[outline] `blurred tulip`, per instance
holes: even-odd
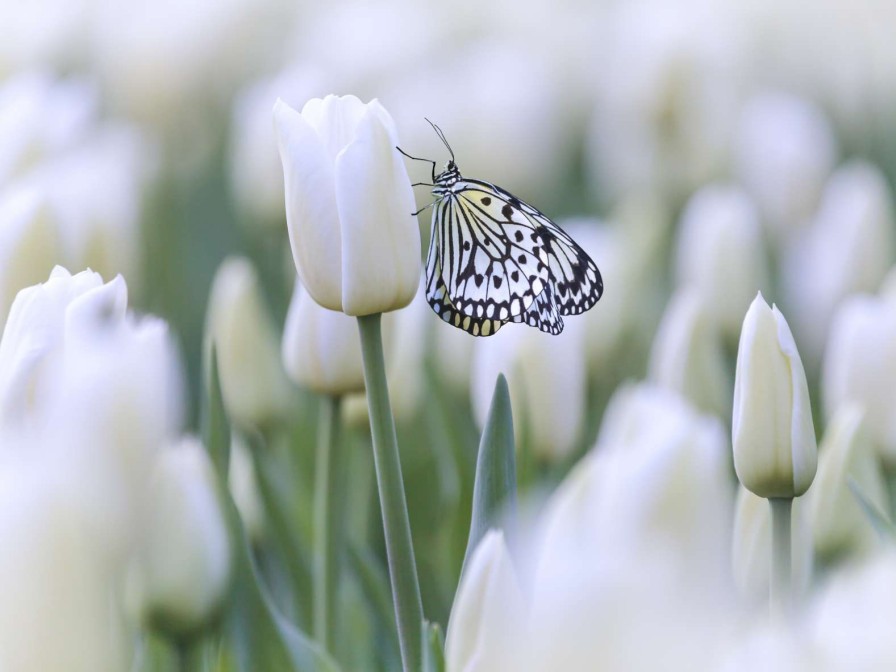
[[[806,635],[796,629],[779,627],[772,623],[761,622],[748,632],[735,643],[730,654],[720,668],[720,672],[752,672],[759,669],[765,672],[811,672],[828,669]]]
[[[483,672],[500,669],[501,647],[503,643],[521,635],[525,616],[525,604],[502,531],[490,530],[479,542],[462,577],[450,616],[445,645],[446,672]]]
[[[739,121],[734,143],[734,163],[737,176],[756,200],[777,239],[786,239],[790,233],[802,226],[815,209],[821,195],[824,183],[834,166],[837,155],[837,144],[831,127],[823,112],[808,101],[791,94],[770,92],[755,97],[745,106]]]
[[[79,331],[88,331],[95,321],[120,321],[124,319],[127,303],[127,287],[120,276],[104,285],[100,276],[90,271],[84,271],[73,276],[63,267],[55,267],[46,282],[21,290],[13,302],[0,343],[0,419],[9,422],[25,422],[34,406],[41,401],[50,377],[58,376],[58,366],[67,348],[67,342]]]
[[[425,298],[424,280],[421,279],[421,288],[408,306],[385,316],[383,330],[387,379],[394,416],[399,419],[409,418],[415,414],[425,399],[426,385],[425,377],[426,365],[424,359],[427,352],[427,344],[431,342],[430,329],[449,327],[436,322],[434,315]],[[456,365],[461,368],[464,364],[460,362]],[[460,331],[452,327],[452,331]]]
[[[280,98],[293,108],[297,108],[314,95],[321,92],[323,75],[311,67],[295,66],[253,84],[244,90],[237,98],[231,123],[231,181],[238,201],[248,216],[245,221],[255,227],[269,227],[276,230],[282,230],[285,217],[282,169],[277,144],[277,139],[271,119],[271,109],[273,102]]]
[[[564,330],[558,337],[521,325],[512,326],[492,336],[477,341],[474,353],[471,396],[477,420],[482,427],[486,418],[497,375],[503,372],[509,385],[517,442],[527,442],[535,455],[546,460],[562,460],[573,451],[583,428],[585,411],[586,375],[582,365],[584,348],[584,324],[573,318],[566,321]]]
[[[760,293],[754,300],[745,316],[738,351],[734,393],[732,431],[735,469],[742,484],[755,494],[768,498],[787,498],[798,497],[807,491],[815,476],[817,465],[817,448],[806,378],[795,342],[785,319],[776,307],[769,308]]]
[[[852,401],[861,404],[865,412],[865,423],[870,437],[875,447],[889,467],[896,463],[896,416],[893,412],[896,396],[892,382],[896,373],[896,304],[888,300],[870,296],[860,295],[846,300],[834,315],[824,360],[822,379],[822,394],[829,421],[837,409]]]
[[[231,561],[230,541],[212,464],[202,444],[197,439],[185,438],[178,444],[160,451],[149,479],[147,495],[147,524],[129,580],[130,595],[143,623],[173,639],[188,638],[201,630],[215,614],[226,594],[229,582]]]
[[[690,401],[700,410],[727,417],[731,409],[731,383],[723,349],[721,334],[705,306],[705,300],[696,289],[678,289],[670,301],[654,341],[649,363],[649,379],[660,385],[677,392]]]
[[[341,395],[365,390],[358,327],[354,319],[340,312],[329,310],[317,304],[297,279],[287,316],[282,345],[282,358],[287,373],[294,382],[322,394]]]
[[[236,423],[244,427],[259,427],[280,417],[285,411],[289,397],[288,384],[280,361],[278,344],[273,324],[267,312],[256,272],[246,258],[231,257],[223,261],[215,276],[210,294],[206,317],[206,330],[207,346],[214,344],[216,348],[224,401],[229,413]]]
[[[675,263],[678,284],[697,289],[704,298],[706,310],[717,322],[726,335],[736,335],[749,305],[757,291],[766,290],[769,285],[768,267],[761,224],[753,202],[744,192],[734,186],[718,183],[703,187],[691,197],[681,218]]]
[[[118,569],[83,504],[91,484],[78,481],[85,472],[61,469],[46,461],[34,460],[29,466],[18,465],[14,472],[5,473],[0,490],[0,533],[7,547],[0,557],[0,590],[5,597],[0,603],[0,668],[20,672],[42,672],[52,670],[76,672],[118,672],[131,668],[134,636],[117,604]],[[25,453],[46,448],[42,441],[32,445],[14,446]],[[9,435],[0,439],[5,448],[12,448]]]
[[[301,282],[315,300],[324,307],[357,316],[390,311],[406,306],[416,294],[421,270],[419,230],[414,216],[414,197],[403,161],[395,149],[397,137],[392,118],[376,100],[366,105],[353,96],[329,97],[306,102],[301,114],[279,100],[273,109],[284,172],[287,220],[294,258]]]
[[[847,566],[828,581],[815,602],[808,618],[807,629],[813,641],[828,663],[827,669],[872,672],[889,669],[896,658],[896,646],[891,627],[896,611],[896,556],[892,550],[871,557],[859,566]]]
[[[853,482],[868,500],[882,511],[888,511],[888,496],[885,479],[864,427],[864,412],[861,406],[850,404],[840,408],[830,421],[819,449],[819,466],[817,478],[809,496],[810,512],[815,548],[819,556],[830,559],[852,552],[865,552],[879,544],[879,535],[856,500],[851,488]]]
[[[36,191],[16,184],[0,194],[0,332],[5,323],[7,314],[18,291],[45,279],[61,256],[58,228],[45,202]]]
[[[842,167],[828,180],[819,209],[806,232],[796,237],[785,251],[781,269],[782,288],[797,336],[806,351],[805,356],[815,363],[821,358],[831,319],[839,303],[851,293],[875,291],[894,261],[896,241],[893,200],[885,178],[877,168],[869,164],[854,162]]]
[[[749,491],[743,486],[739,486],[737,494],[733,526],[732,559],[733,578],[741,596],[754,605],[766,606],[768,602],[771,567],[772,539],[771,514],[768,500]],[[792,583],[797,593],[806,592],[811,582],[814,562],[811,526],[806,498],[796,498],[794,502],[791,525],[793,558],[792,563]]]
[[[444,328],[437,324],[432,329],[434,342],[433,353],[436,367],[441,379],[447,385],[457,392],[466,395],[471,390],[472,364],[476,342],[476,338],[470,338],[468,334],[456,328]],[[601,268],[602,274],[605,269]]]

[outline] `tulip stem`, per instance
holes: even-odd
[[[193,640],[186,640],[178,643],[175,648],[175,655],[176,661],[175,668],[177,672],[201,672],[202,648],[200,644]]]
[[[769,498],[769,503],[771,508],[772,530],[772,547],[770,593],[770,609],[773,616],[786,616],[791,610],[793,602],[792,583],[792,528],[791,523],[793,498]]]
[[[381,313],[358,317],[376,474],[383,521],[386,548],[400,648],[404,672],[419,671],[422,661],[420,628],[423,621],[423,612],[395,429],[387,389],[381,332]]]
[[[321,400],[315,473],[314,519],[313,526],[313,633],[315,638],[324,649],[332,653],[338,651],[335,641],[335,634],[338,621],[337,616],[338,590],[342,564],[344,533],[344,512],[346,468],[340,432],[340,397],[328,396]]]

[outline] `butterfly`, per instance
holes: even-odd
[[[596,264],[572,238],[543,213],[496,185],[462,176],[456,164],[454,154],[442,130],[427,119],[449,152],[450,158],[443,171],[436,175],[436,162],[411,156],[398,148],[408,158],[432,164],[432,182],[412,185],[431,187],[436,201],[417,212],[433,207],[432,230],[426,265],[426,299],[435,313],[446,322],[475,336],[491,336],[509,322],[522,323],[556,335],[563,330],[563,316],[580,314],[592,308],[603,294],[603,281]]]

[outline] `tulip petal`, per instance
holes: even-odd
[[[368,106],[353,95],[340,96],[328,95],[323,99],[315,98],[308,101],[302,109],[301,116],[314,130],[326,149],[331,163],[336,160],[339,153],[352,142],[356,135],[358,126],[366,111]]]
[[[336,191],[340,219],[343,225],[343,311],[353,316],[399,309],[409,304],[417,291],[421,267],[420,234],[416,219],[412,214],[415,201],[405,166],[396,152],[394,138],[382,120],[385,113],[370,108],[359,123],[355,139],[336,160]],[[369,107],[378,106],[375,100]]]
[[[342,284],[341,233],[337,206],[332,163],[326,148],[311,125],[297,112],[278,99],[273,111],[284,174],[288,231],[294,260],[301,281],[313,298],[321,305],[332,310],[342,310]]]

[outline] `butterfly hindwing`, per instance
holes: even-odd
[[[552,287],[548,285],[526,312],[513,318],[512,321],[529,325],[549,334],[556,335],[562,332],[564,325],[554,297]]]

